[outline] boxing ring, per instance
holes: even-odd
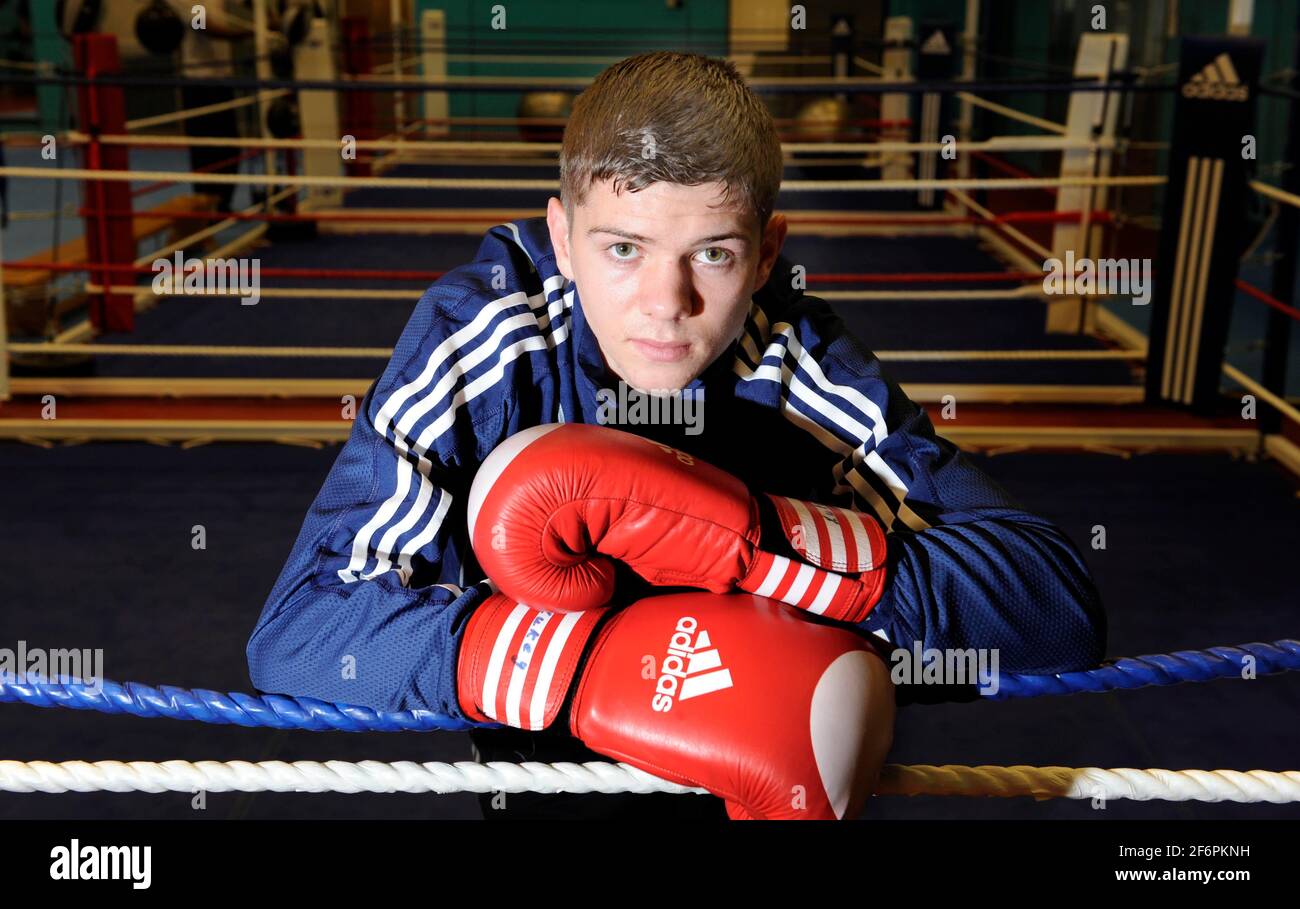
[[[1100,78],[1099,84],[1048,82],[1010,85],[964,81],[849,83],[852,90],[882,96],[881,142],[786,141],[783,148],[792,155],[873,155],[881,180],[784,180],[785,191],[812,195],[847,192],[938,195],[951,205],[904,214],[790,210],[792,225],[822,232],[903,235],[963,229],[997,249],[1006,268],[993,271],[811,273],[814,283],[851,286],[817,293],[833,302],[1022,300],[1045,302],[1054,319],[1082,301],[1046,298],[1038,265],[1057,251],[1026,232],[1044,224],[1086,249],[1092,230],[1110,223],[1105,192],[1172,185],[1164,174],[1117,176],[1101,165],[1119,146],[1112,124],[1083,138],[1074,123],[1060,124],[982,99],[972,91],[1045,90],[1104,98],[1136,87]],[[0,791],[15,793],[162,792],[400,793],[704,793],[659,779],[627,764],[375,761],[0,761]],[[385,711],[316,699],[65,678],[19,680],[0,675],[0,703],[254,728],[324,732],[461,732],[472,725],[429,710]],[[883,770],[875,795],[1263,803],[1300,803],[1300,771],[889,764]],[[0,167],[0,176],[26,180],[79,181],[98,188],[144,180],[222,184],[264,190],[263,205],[234,212],[183,212],[187,218],[213,224],[178,243],[198,243],[231,223],[256,225],[241,241],[251,243],[268,224],[312,223],[365,233],[377,225],[451,229],[458,216],[359,208],[276,213],[275,202],[310,190],[555,191],[555,179],[468,179],[414,175],[275,173],[221,174],[100,166],[85,167]],[[1089,670],[1051,675],[1001,673],[990,701],[1105,692],[1286,673],[1300,669],[1300,640],[1289,639],[1116,659]],[[922,154],[944,150],[933,123],[914,141],[897,140],[899,120],[884,118],[886,107],[904,95],[929,105],[941,92],[1045,133],[973,139],[962,129],[962,150],[986,165],[995,153],[1060,151],[1074,163],[1055,176],[1034,177],[1010,168],[997,177],[972,177],[965,157],[948,179]],[[348,430],[336,420],[302,421],[286,432],[287,419],[157,420],[151,411],[115,421],[62,418],[57,424],[18,409],[0,424],[0,437],[62,441],[90,438],[127,438],[200,444],[204,439],[338,441]],[[0,352],[52,356],[257,358],[386,360],[393,350],[379,346],[96,344],[72,331],[42,341],[3,341]],[[99,151],[137,147],[230,146],[248,158],[279,151],[324,152],[338,148],[334,139],[177,137],[125,134],[163,121],[150,117],[105,130],[60,132],[67,145]],[[1119,447],[1187,444],[1191,431],[1077,426],[1041,430],[959,426],[945,433],[980,446],[1075,443]],[[1151,358],[1147,338],[1130,330],[1117,349],[877,350],[884,362],[1107,362],[1122,365]],[[160,295],[132,282],[153,272],[146,261],[100,255],[85,263],[0,262],[9,271],[87,272],[86,294],[123,300],[126,311]],[[117,384],[161,398],[201,386],[272,398],[305,392],[364,391],[364,385],[337,379],[250,380],[140,377]],[[470,152],[554,154],[556,142],[422,141],[399,137],[357,140],[357,149],[399,159]],[[992,385],[960,385],[966,399],[1132,402],[1141,396],[1136,386]],[[434,281],[442,272],[283,267],[262,270],[265,277]],[[265,298],[411,299],[410,289],[286,287],[261,288]],[[979,203],[976,192],[1036,189],[1058,197],[1055,211],[1004,211]],[[279,97],[296,89],[355,89],[332,80],[289,82],[224,80],[257,93],[240,105]],[[1221,373],[1300,426],[1300,410],[1225,361]],[[371,91],[485,89],[479,81],[439,79],[425,82],[369,82]],[[120,91],[141,84],[109,73],[96,79],[40,77],[44,83]],[[465,231],[509,219],[511,213],[476,208],[458,217]],[[86,206],[95,223],[155,213],[113,207],[102,200]],[[1249,189],[1291,209],[1300,209],[1300,196],[1255,179]],[[1238,278],[1235,288],[1279,312],[1294,314],[1295,308]],[[898,162],[913,153],[930,167],[918,180],[898,177]],[[53,386],[18,376],[12,389],[28,396]],[[92,382],[64,379],[61,388],[106,396]],[[938,384],[916,387],[916,401],[939,401]],[[416,125],[446,130],[452,119],[428,117]],[[779,89],[779,80],[755,79],[758,91]],[[1205,445],[1226,446],[1224,429]]]

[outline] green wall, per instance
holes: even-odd
[[[459,2],[418,2],[417,23],[423,10],[440,9],[446,13],[450,76],[500,76],[536,79],[546,77],[592,77],[608,64],[578,64],[563,59],[572,55],[620,58],[651,50],[688,50],[715,55],[727,54],[728,3],[686,0],[679,9],[672,9],[662,0],[530,0],[526,3],[500,3],[506,10],[505,29],[493,29],[493,9],[501,0],[463,0]],[[451,100],[451,116],[515,116],[519,99],[518,93],[453,93]],[[456,57],[467,54],[522,56],[521,62],[457,61]]]

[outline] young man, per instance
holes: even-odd
[[[1026,512],[946,442],[824,302],[802,295],[781,250],[787,223],[773,211],[783,165],[773,119],[730,64],[692,55],[658,52],[626,59],[602,73],[577,100],[563,140],[561,200],[550,199],[546,217],[498,226],[487,233],[475,262],[450,272],[424,294],[314,505],[247,647],[251,677],[259,689],[389,709],[424,708],[459,717],[482,718],[464,689],[465,636],[492,601],[466,537],[466,503],[476,469],[503,440],[543,423],[610,423],[728,471],[752,490],[857,511],[889,534],[883,588],[865,617],[848,625],[864,637],[905,648],[998,648],[1002,670],[1048,673],[1089,667],[1103,655],[1104,617],[1080,554],[1053,524]],[[509,795],[501,812],[484,796],[484,814],[495,818],[530,811],[558,816],[665,810],[721,817],[720,801],[710,796]],[[603,760],[565,734],[562,722],[543,731],[475,730],[471,735],[483,760]],[[646,404],[677,404],[676,419],[654,422]],[[635,589],[629,573],[619,591]]]

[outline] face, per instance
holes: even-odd
[[[559,200],[553,197],[548,204],[548,224],[560,271],[577,285],[583,308],[611,373],[634,388],[648,392],[678,390],[700,375],[738,335],[750,307],[750,297],[767,279],[787,232],[784,218],[775,214],[760,236],[757,216],[738,202],[724,204],[721,184],[690,186],[655,183],[638,192],[613,193],[609,180],[592,184],[582,204],[575,206],[571,224]]]

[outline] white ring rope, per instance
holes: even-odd
[[[987,227],[1000,226],[1003,231],[1017,240],[1026,248],[1044,260],[1050,260],[1054,258],[1054,252],[1008,224],[997,225],[997,217],[993,212],[981,205],[968,193],[960,189],[954,189],[950,191],[960,203],[974,211],[989,223],[983,226]]]
[[[1115,800],[1218,801],[1286,803],[1300,801],[1300,771],[1172,770],[1163,769],[1035,767],[886,765],[876,794],[941,795],[1091,799]]]
[[[262,299],[342,299],[354,301],[367,300],[397,300],[405,302],[415,302],[424,292],[423,288],[413,288],[404,290],[333,288],[262,288],[257,292]],[[85,293],[92,294],[109,292],[119,294],[134,292],[138,299],[147,299],[159,297],[191,297],[236,298],[244,296],[244,292],[236,288],[225,290],[186,290],[182,287],[165,287],[156,293],[151,286],[118,285],[111,288],[91,282],[84,287]],[[1008,291],[991,299],[1019,296]],[[1031,289],[1042,295],[1041,289],[1034,285]]]
[[[126,121],[124,125],[127,130],[138,130],[195,118],[216,112],[243,107],[291,94],[291,89],[276,89],[274,90],[264,90],[255,95],[241,97],[226,101],[194,108],[183,109],[153,116]]]
[[[1040,284],[1029,284],[1013,288],[984,290],[959,289],[926,291],[909,289],[874,291],[851,290],[843,291],[819,291],[814,295],[822,300],[858,301],[897,300],[908,301],[934,301],[941,300],[964,301],[1021,299],[1037,299],[1047,295]],[[88,286],[86,291],[91,292],[95,289]]]
[[[1037,127],[1045,131],[1062,135],[1066,135],[1068,131],[1065,125],[1034,116],[1029,114],[988,100],[980,96],[965,92],[958,92],[954,95],[960,100],[999,114],[1005,117]]]
[[[268,761],[255,763],[240,761],[95,762],[71,761],[61,763],[0,761],[0,792],[137,791],[149,792],[240,791],[379,793],[527,792],[612,793],[702,793],[706,790],[678,786],[627,765],[602,762],[583,763],[427,762]]]
[[[1222,366],[1222,372],[1237,384],[1264,400],[1293,422],[1300,424],[1300,409],[1298,409],[1240,370],[1233,366],[1225,360]]]
[[[86,145],[93,140],[110,145],[179,147],[203,146],[212,147],[338,150],[342,142],[338,139],[231,137],[193,137],[187,136],[104,134],[94,137],[81,131],[68,131],[66,140]],[[559,152],[560,142],[421,140],[357,140],[353,141],[358,150],[435,151]],[[1006,135],[958,145],[960,151],[1050,151],[1076,149],[1105,149],[1114,147],[1114,141],[1107,139],[1072,139],[1049,136],[1024,136]],[[920,151],[941,151],[951,146],[940,142],[881,141],[877,142],[782,142],[782,150],[789,152],[822,152],[851,153]]]
[[[1288,192],[1270,184],[1257,180],[1253,180],[1248,184],[1250,188],[1262,195],[1295,207],[1300,207],[1300,196]]]
[[[169,761],[165,762],[71,761],[61,763],[0,761],[0,791],[57,793],[73,791],[153,792],[240,791],[375,793],[534,792],[603,793],[705,793],[702,789],[673,784],[622,763],[462,762],[265,762]],[[1286,803],[1300,801],[1300,771],[1170,770],[1165,769],[900,765],[886,765],[875,791],[876,795],[940,795],[1090,799]]]
[[[428,189],[519,190],[556,190],[559,186],[558,180],[389,177],[356,177],[245,173],[200,173],[180,171],[156,171],[0,166],[0,177],[71,180],[92,180],[126,182],[162,181],[219,183],[227,184]],[[1097,186],[1157,186],[1167,183],[1167,177],[1156,175],[1097,177],[925,179],[820,181],[810,180],[782,181],[784,191],[850,191],[912,191],[924,189],[1010,189]]]

